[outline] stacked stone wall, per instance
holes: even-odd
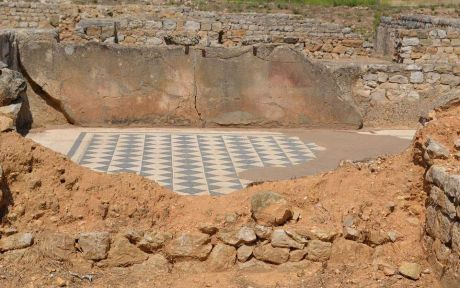
[[[460,19],[448,18],[441,18],[424,15],[408,15],[393,19],[390,17],[382,17],[381,25],[378,30],[377,45],[377,50],[382,53],[391,54],[394,62],[409,64],[449,64],[453,66],[460,64]],[[449,69],[442,72],[453,72],[453,70]]]
[[[229,13],[195,11],[185,7],[166,7],[150,5],[117,5],[113,6],[95,5],[49,4],[22,2],[2,3],[0,5],[0,22],[4,28],[59,28],[61,41],[83,43],[89,41],[147,46],[170,45],[199,46],[203,47],[216,46],[230,47],[252,45],[260,43],[291,44],[315,58],[324,59],[349,58],[359,56],[366,56],[372,51],[372,44],[363,40],[361,36],[353,32],[351,28],[339,24],[323,22],[319,20],[307,18],[301,15],[285,14]]]
[[[429,196],[426,214],[426,224],[425,239],[428,249],[431,254],[430,258],[437,272],[441,277],[443,287],[458,287],[460,283],[460,177],[459,173],[450,167],[439,165],[433,165],[429,169],[426,175],[426,180],[429,192]]]
[[[365,72],[357,82],[355,91],[358,95],[371,101],[382,103],[401,100],[414,101],[429,97],[431,94],[442,95],[458,88],[460,81],[460,65],[442,64],[387,64],[371,64],[364,67]]]
[[[49,28],[54,26],[52,25],[57,25],[59,17],[59,6],[55,4],[45,4],[37,2],[0,2],[0,27],[5,28]]]
[[[223,46],[227,47],[251,45],[261,43],[275,43],[292,44],[316,58],[327,58],[350,57],[358,55],[367,55],[371,47],[349,28],[333,23],[325,23],[298,15],[285,15],[281,14],[271,15],[251,13],[243,14],[224,14],[204,12],[196,12],[184,10],[171,16],[163,17],[159,14],[151,15],[150,19],[141,19],[129,17],[96,20],[93,18],[80,20],[75,26],[75,34],[70,37],[76,40],[114,42],[116,33],[118,43],[130,45],[161,45],[168,44],[208,46]]]

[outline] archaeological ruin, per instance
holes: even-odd
[[[270,1],[50,0],[34,1],[0,0],[0,287],[410,287],[460,288],[460,3],[427,1]]]

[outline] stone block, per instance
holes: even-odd
[[[146,21],[145,24],[145,28],[148,29],[153,29],[157,30],[162,28],[163,26],[163,25],[162,21],[161,21],[149,20],[151,21]]]
[[[423,83],[424,80],[424,76],[423,72],[417,71],[413,71],[415,72],[411,72],[410,77],[410,82],[416,84]]]
[[[455,65],[454,67],[453,65],[452,71],[455,75],[460,76],[460,65]]]
[[[217,244],[213,249],[208,258],[207,262],[209,271],[223,271],[232,268],[235,263],[237,253],[234,247],[222,244]]]
[[[212,23],[211,27],[212,31],[218,32],[222,31],[223,26],[221,22],[216,22]]]
[[[452,228],[451,235],[452,250],[460,255],[460,224],[457,220],[457,223],[453,224]]]
[[[78,239],[78,243],[81,248],[83,255],[83,257],[89,260],[93,260],[97,261],[105,259],[107,255],[110,245],[110,237],[109,233],[105,232],[91,232],[87,233],[80,233]]]
[[[254,248],[254,246],[242,245],[237,249],[237,257],[238,261],[242,262],[246,262],[252,255]]]
[[[456,76],[452,74],[442,74],[441,77],[440,81],[442,85],[443,84],[453,86],[458,86],[460,83],[460,76]]]
[[[189,20],[190,21],[186,21],[184,25],[184,30],[188,31],[192,31],[195,32],[200,30],[201,26],[200,22]]]
[[[298,242],[293,239],[282,229],[276,229],[278,230],[274,230],[271,236],[271,243],[273,247],[287,248],[302,249],[304,248],[304,244]]]
[[[201,24],[201,28],[199,28],[203,31],[211,31],[212,29],[212,23],[208,22],[202,22]]]
[[[162,25],[163,23],[163,28],[166,30],[175,30],[177,26],[177,25],[176,21],[169,19],[164,19]]]
[[[441,77],[442,76],[438,73],[430,72],[426,74],[426,82],[432,84],[433,84],[439,81]]]
[[[275,264],[280,264],[284,263],[288,261],[290,255],[289,252],[290,252],[289,248],[277,248],[273,247],[269,244],[264,244],[266,245],[262,245],[255,248],[253,253],[256,259],[267,262]]]
[[[379,83],[383,83],[387,81],[388,79],[388,74],[383,72],[378,72],[377,75],[377,80]]]
[[[434,233],[436,238],[438,239],[443,243],[449,243],[451,239],[451,233],[452,223],[447,216],[444,215],[441,211],[437,211],[437,215],[436,220],[437,224],[435,227]]]
[[[407,95],[408,100],[411,101],[418,101],[420,98],[420,94],[416,91],[410,91]]]
[[[314,261],[318,261],[322,262],[326,261],[330,258],[331,252],[332,244],[328,242],[324,242],[319,240],[312,240],[308,242],[308,245],[306,249],[307,250],[307,254],[306,258],[309,260]]]
[[[447,38],[447,32],[445,30],[439,29],[435,29],[431,31],[430,30],[429,36],[435,39],[443,39]]]
[[[456,209],[455,204],[451,202],[449,198],[444,192],[444,191],[437,187],[433,185],[432,184],[430,191],[430,201],[434,204],[440,207],[441,211],[450,218],[453,219],[456,217]]]
[[[406,84],[410,82],[409,81],[408,78],[402,75],[394,75],[389,78],[389,82],[392,83]]]
[[[387,101],[386,94],[386,90],[384,89],[376,89],[370,93],[370,96],[373,101],[379,102],[383,102]]]
[[[419,38],[415,37],[404,37],[402,41],[402,46],[416,46],[420,44],[420,42]]]
[[[440,73],[448,73],[452,71],[452,65],[446,64],[436,64],[438,65],[434,66],[434,71]]]
[[[1,238],[0,241],[0,252],[4,252],[6,251],[20,249],[26,248],[32,245],[34,241],[34,236],[30,233],[18,233],[10,236]]]
[[[169,243],[165,248],[165,253],[173,258],[193,258],[197,259],[202,260],[206,259],[212,248],[210,241],[209,235],[205,234],[189,234],[183,233]]]
[[[363,42],[363,40],[359,39],[345,39],[341,42],[343,46],[357,48],[362,46]]]
[[[406,65],[405,70],[408,71],[420,71],[422,70],[422,66],[415,64],[408,64],[410,65]]]

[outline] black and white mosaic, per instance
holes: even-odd
[[[136,133],[82,132],[68,154],[72,159],[83,166],[102,172],[111,173],[129,172],[139,174],[181,194],[194,195],[208,194],[215,195],[226,194],[244,188],[250,181],[238,177],[238,173],[252,168],[263,167],[285,167],[304,163],[315,158],[314,152],[325,149],[313,143],[304,143],[297,137],[292,137],[281,134],[261,134],[203,133],[162,133],[158,132]]]

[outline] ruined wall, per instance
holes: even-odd
[[[457,98],[437,109],[437,113],[432,112],[424,133],[419,133],[415,141],[415,147],[414,160],[426,167],[424,189],[428,195],[425,214],[426,220],[423,236],[428,254],[428,258],[432,265],[434,271],[441,280],[442,288],[459,287],[460,283],[460,170],[458,164],[460,157],[460,139],[457,131],[460,120],[456,111],[449,116],[448,112],[442,110],[446,107],[460,105],[460,99],[457,94]],[[446,123],[437,120],[438,113],[447,113],[444,117]],[[435,133],[439,134],[435,140],[433,136]]]
[[[426,179],[429,184],[429,203],[426,213],[426,231],[427,235],[425,238],[433,255],[433,260],[435,267],[442,276],[444,287],[454,287],[460,283],[460,202],[460,176],[457,171],[442,166],[434,165],[427,172]]]
[[[0,27],[5,28],[48,28],[52,26],[52,24],[56,24],[59,19],[59,6],[56,4],[46,4],[38,2],[0,2]]]
[[[437,102],[458,90],[460,83],[460,20],[418,15],[416,16],[402,16],[396,19],[384,17],[379,27],[375,45],[376,53],[393,58],[391,62],[375,65],[364,65],[362,74],[354,87],[354,96],[360,107],[366,126],[401,126],[408,123],[415,123],[422,112],[433,107],[433,103]]]
[[[460,83],[460,77],[454,74],[447,72],[446,69],[453,69],[451,64],[413,64],[383,63],[381,64],[371,64],[362,66],[363,72],[355,83],[353,89],[353,93],[355,100],[360,108],[363,115],[365,126],[409,126],[417,121],[423,112],[433,108],[433,103],[442,102],[442,99],[458,90]]]
[[[85,43],[89,41],[112,43],[116,42],[122,45],[140,45],[144,46],[179,45],[207,47],[227,47],[251,45],[261,43],[295,44],[299,50],[303,50],[312,57],[320,59],[348,58],[359,56],[366,56],[372,51],[372,43],[365,42],[360,35],[353,33],[352,29],[335,23],[325,23],[315,19],[306,18],[302,15],[282,14],[226,13],[196,11],[183,7],[166,7],[150,5],[114,5],[109,6],[99,5],[51,4],[22,2],[0,3],[0,22],[4,28],[59,28],[61,42]]]
[[[397,18],[382,17],[381,23],[378,29],[378,33],[376,47],[377,51],[392,56],[395,62],[407,64],[431,64],[435,65],[444,64],[449,64],[447,68],[443,69],[443,73],[449,73],[458,74],[459,70],[453,68],[460,63],[459,57],[460,53],[460,19],[435,17],[424,15],[408,15]]]
[[[33,84],[41,88],[43,97],[56,104],[70,122],[81,125],[132,124],[182,125],[201,126],[231,125],[236,126],[248,125],[269,127],[286,126],[290,127],[309,126],[344,126],[357,128],[361,126],[361,116],[350,100],[351,96],[343,95],[332,74],[319,63],[312,63],[301,53],[287,46],[261,46],[257,47],[189,49],[181,46],[167,47],[128,47],[117,45],[103,45],[92,43],[81,45],[58,43],[49,37],[38,37],[36,33],[21,32],[19,42],[23,71]]]

